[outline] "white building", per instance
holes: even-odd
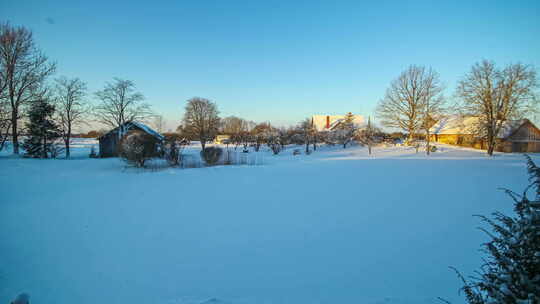
[[[345,115],[312,115],[312,122],[315,127],[318,131],[330,131],[345,119]],[[353,121],[355,125],[359,128],[365,124],[365,118],[361,115],[353,115]]]

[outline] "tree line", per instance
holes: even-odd
[[[36,45],[31,31],[23,26],[13,26],[7,22],[0,25],[0,150],[5,148],[7,140],[11,138],[13,154],[21,154],[21,144],[28,156],[44,158],[57,156],[60,150],[64,150],[66,157],[70,158],[70,142],[75,128],[86,124],[90,121],[95,121],[111,128],[122,127],[127,121],[146,120],[156,116],[141,93],[137,92],[133,81],[115,78],[101,90],[93,94],[98,101],[98,105],[92,105],[89,100],[89,94],[86,83],[78,78],[70,78],[63,76],[51,80],[57,69],[56,63],[50,60]],[[64,142],[63,147],[56,145],[58,138]],[[25,140],[21,142],[21,134],[27,135]]]
[[[358,125],[354,123],[354,115],[350,113],[346,114],[340,123],[332,131],[318,131],[311,118],[307,118],[301,121],[297,125],[286,128],[273,126],[270,122],[255,123],[255,122],[234,116],[220,118],[217,104],[205,98],[195,97],[187,101],[183,122],[177,129],[176,138],[200,141],[203,152],[208,142],[213,141],[217,135],[229,135],[224,144],[233,146],[235,150],[241,147],[243,151],[248,151],[248,147],[253,147],[257,153],[264,144],[275,154],[279,154],[288,144],[305,145],[305,153],[308,154],[317,149],[318,145],[322,143],[330,145],[341,145],[344,149],[352,142],[356,140],[371,147],[374,137],[383,133],[369,122],[367,127],[360,130]]]

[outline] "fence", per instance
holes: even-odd
[[[251,152],[247,153],[236,151],[224,150],[221,157],[215,165],[236,165],[251,166],[264,165],[264,153],[260,152]],[[180,158],[180,168],[197,168],[206,167],[206,164],[199,154],[183,154]]]

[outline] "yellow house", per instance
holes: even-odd
[[[440,119],[430,130],[431,135],[430,138],[432,141],[454,145],[464,146],[479,149],[487,149],[487,144],[480,134],[480,122],[478,118],[470,116],[466,117],[453,116]],[[494,151],[505,152],[540,152],[540,130],[531,122],[526,118],[521,120],[506,121],[503,126],[497,137],[497,143]]]
[[[230,143],[230,140],[231,136],[229,135],[217,135],[215,139],[214,138],[214,143],[217,144],[226,144]]]

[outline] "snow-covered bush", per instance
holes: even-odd
[[[471,304],[490,304],[494,303],[517,304],[540,304],[540,169],[534,163],[530,157],[526,156],[531,184],[521,195],[509,190],[504,190],[514,201],[515,216],[511,217],[498,212],[494,213],[492,218],[478,216],[491,227],[492,232],[482,229],[492,239],[483,245],[484,251],[488,256],[476,276],[469,281],[456,270],[458,275],[464,284],[463,288],[467,301]],[[528,201],[527,192],[531,187],[535,190],[535,201]]]
[[[120,142],[119,149],[119,154],[121,158],[129,164],[138,167],[144,167],[146,161],[151,158],[154,154],[154,140],[151,135],[143,132],[131,132],[124,136]]]
[[[218,147],[208,147],[206,148],[200,152],[201,156],[207,165],[215,165],[219,161],[221,156],[224,150]]]

